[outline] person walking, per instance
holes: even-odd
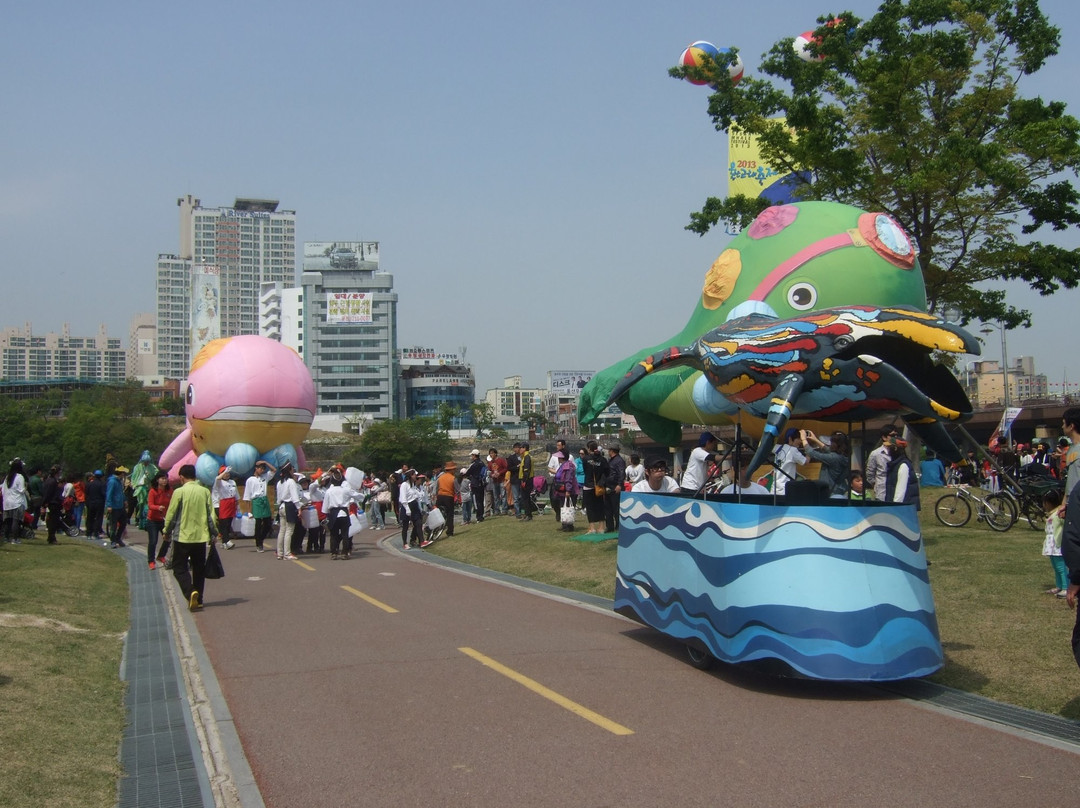
[[[454,522],[456,499],[460,494],[460,486],[457,481],[456,471],[457,467],[455,462],[447,461],[435,480],[436,490],[436,505],[442,513],[446,523],[446,535],[450,537],[454,536]],[[492,477],[489,470],[489,479]]]
[[[420,490],[417,484],[417,474],[415,469],[409,469],[399,489],[399,498],[400,520],[402,532],[402,541],[403,549],[408,549],[412,546],[417,548],[422,540],[422,514],[419,503],[420,497]],[[411,544],[409,533],[411,526]]]
[[[123,478],[128,471],[126,467],[120,466],[114,467],[106,466],[105,512],[106,526],[106,533],[112,549],[126,546],[123,540],[127,522],[127,505],[124,491]]]
[[[158,472],[150,483],[147,499],[147,534],[148,540],[147,549],[148,565],[150,570],[154,570],[158,562],[164,564],[168,550],[168,542],[162,542],[160,553],[156,555],[158,547],[158,540],[164,528],[165,519],[172,496],[172,491],[169,485],[167,472]]]
[[[174,531],[176,535],[173,551],[173,574],[192,612],[202,609],[205,590],[205,568],[208,546],[217,542],[217,531],[212,504],[211,491],[197,482],[194,464],[185,464],[178,470],[183,485],[173,493],[167,510],[162,535],[166,541],[173,541]]]
[[[23,517],[28,505],[28,496],[27,481],[23,467],[23,463],[20,458],[16,458],[10,463],[8,472],[4,478],[2,489],[3,519],[3,536],[9,543],[21,544],[21,534],[23,526]]]
[[[85,487],[86,497],[86,533],[88,538],[102,540],[104,519],[106,487],[102,470],[96,469],[88,480]]]

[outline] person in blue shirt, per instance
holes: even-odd
[[[123,539],[127,522],[127,506],[123,484],[124,476],[129,472],[125,466],[114,467],[106,466],[106,484],[105,505],[106,527],[107,535],[111,542],[110,546],[114,549],[125,546]]]
[[[926,453],[926,458],[920,462],[920,485],[923,487],[943,487],[945,484],[945,468],[943,462],[929,449]]]

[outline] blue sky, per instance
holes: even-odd
[[[209,206],[230,205],[237,196],[275,198],[298,215],[297,241],[377,240],[400,297],[399,343],[451,351],[467,345],[480,392],[519,372],[528,386],[542,386],[548,369],[597,369],[681,330],[696,300],[704,273],[730,239],[719,230],[700,238],[683,228],[708,195],[725,194],[726,137],[715,131],[706,113],[707,91],[667,77],[683,48],[697,38],[740,48],[749,76],[771,43],[814,27],[816,16],[846,9],[868,17],[879,3],[853,0],[838,6],[783,0],[766,4],[667,4],[652,2],[428,2],[188,3],[102,2],[90,4],[44,1],[6,8],[0,48],[4,85],[0,133],[0,252],[6,294],[0,300],[0,326],[30,323],[41,335],[69,322],[75,335],[94,333],[102,322],[114,336],[125,336],[132,313],[153,310],[155,256],[178,250],[177,198],[190,192]],[[1080,382],[1080,352],[1061,350],[1075,332],[1066,325],[1080,306],[1080,289],[1043,299],[1017,286],[1009,298],[1037,312],[1033,329],[1008,334],[1009,356],[1032,355],[1052,382]],[[1040,4],[1062,33],[1062,52],[1021,92],[1064,101],[1080,117],[1080,18],[1064,0]],[[984,358],[1001,358],[997,334],[989,337]],[[1069,247],[1080,243],[1074,231],[1058,239]]]

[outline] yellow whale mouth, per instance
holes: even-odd
[[[230,445],[237,443],[249,443],[264,452],[286,443],[296,445],[302,442],[309,432],[313,414],[304,408],[273,407],[250,405],[235,405],[223,408],[204,418],[192,418],[191,423],[193,445],[198,453],[209,451],[222,456]]]

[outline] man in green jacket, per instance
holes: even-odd
[[[180,467],[179,474],[183,484],[172,496],[165,519],[163,538],[167,541],[171,540],[174,527],[179,523],[179,535],[174,541],[172,571],[192,612],[202,608],[205,582],[205,566],[208,545],[217,541],[217,530],[212,506],[211,491],[197,482],[195,466],[188,464]]]

